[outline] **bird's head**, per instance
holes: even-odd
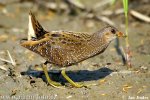
[[[103,32],[103,36],[107,42],[111,42],[113,40],[118,37],[125,37],[125,36],[122,32],[118,31],[115,27],[111,26],[108,26],[104,28]]]

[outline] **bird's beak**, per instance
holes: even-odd
[[[128,37],[126,35],[121,32],[119,32],[115,35],[117,35],[117,37]]]

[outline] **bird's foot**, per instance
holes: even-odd
[[[64,88],[61,83],[56,82],[51,80],[48,74],[47,67],[44,63],[42,66],[42,67],[47,80],[48,84],[56,88]]]
[[[86,88],[90,88],[88,87],[92,86],[96,84],[91,84],[87,85],[75,83],[72,79],[69,78],[65,72],[65,69],[62,69],[61,73],[64,78],[74,87],[79,88],[85,87]]]

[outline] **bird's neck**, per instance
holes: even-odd
[[[107,42],[103,36],[103,35],[96,33],[95,32],[91,38],[92,39],[88,42],[87,46],[89,47],[89,51],[93,53],[92,55],[99,54],[97,53],[102,53],[104,50],[105,52],[105,50],[108,46],[110,43],[111,42]]]
[[[94,46],[98,46],[96,47],[103,45],[104,44],[108,44],[106,40],[105,39],[104,35],[101,33],[101,35],[98,31],[96,34],[95,32],[91,38],[90,43],[90,44]]]

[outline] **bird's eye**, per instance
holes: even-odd
[[[113,29],[111,29],[111,32],[114,34],[117,32]]]

